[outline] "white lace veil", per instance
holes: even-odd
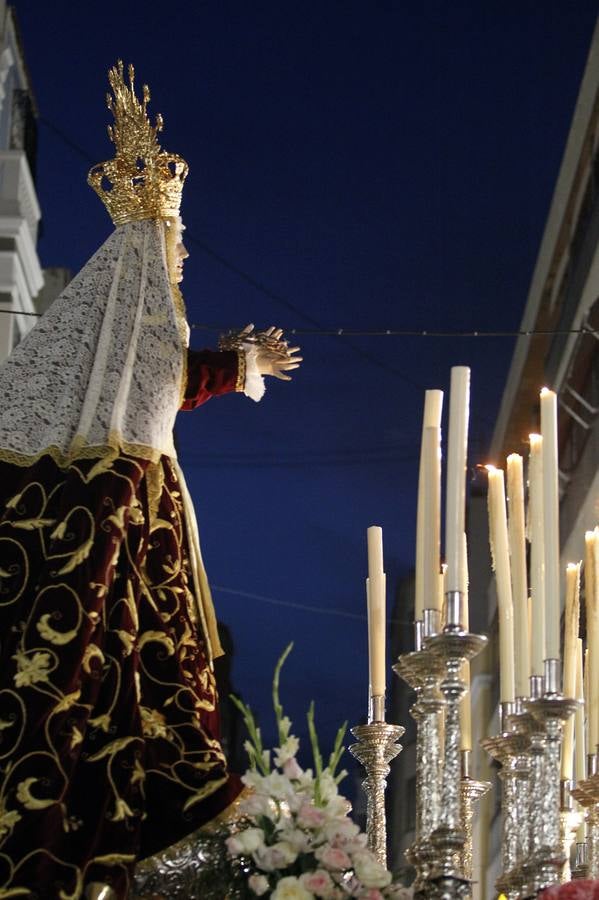
[[[0,367],[0,459],[25,466],[48,453],[61,465],[76,457],[94,457],[120,450],[155,462],[163,454],[176,457],[172,436],[175,417],[182,401],[188,331],[181,295],[169,284],[163,221],[147,220],[120,225],[61,294],[40,321]]]

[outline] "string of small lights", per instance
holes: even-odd
[[[567,335],[589,335],[599,339],[599,331],[585,326],[574,329],[538,329],[516,330],[434,330],[398,329],[394,328],[365,330],[357,330],[349,328],[315,329],[290,328],[285,330],[288,335],[298,336],[315,336],[338,337],[406,337],[437,338],[504,338]],[[190,323],[190,328],[194,330],[210,332],[221,334],[231,330],[227,326],[202,323]],[[22,316],[40,317],[41,313],[0,309],[0,314]]]

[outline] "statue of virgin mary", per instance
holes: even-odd
[[[218,704],[211,660],[221,653],[211,599],[200,553],[195,517],[173,442],[173,426],[178,409],[192,409],[212,397],[239,390],[259,399],[263,373],[286,379],[301,360],[279,342],[280,332],[269,329],[262,344],[246,331],[236,350],[189,351],[189,331],[179,287],[185,255],[179,209],[187,163],[159,147],[160,116],[152,126],[147,116],[148,89],[137,99],[131,68],[127,85],[121,63],[111,70],[114,158],[91,169],[89,180],[110,213],[116,229],[0,369],[0,896],[69,900],[90,895],[90,886],[106,885],[106,897],[125,898],[130,892],[135,864],[228,812],[240,794],[240,780],[228,770],[219,739]]]

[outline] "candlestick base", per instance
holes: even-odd
[[[406,730],[402,727],[382,722],[374,722],[356,726],[350,730],[357,739],[358,743],[350,745],[349,749],[353,756],[361,762],[367,772],[363,784],[367,799],[367,830],[368,846],[382,865],[387,866],[387,845],[385,800],[386,780],[390,770],[389,763],[401,752],[402,747],[396,743]]]

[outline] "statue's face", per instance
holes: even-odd
[[[183,278],[183,267],[184,261],[189,255],[183,241],[183,232],[185,228],[180,219],[170,219],[166,225],[166,248],[169,279],[171,284],[178,284],[182,282]]]

